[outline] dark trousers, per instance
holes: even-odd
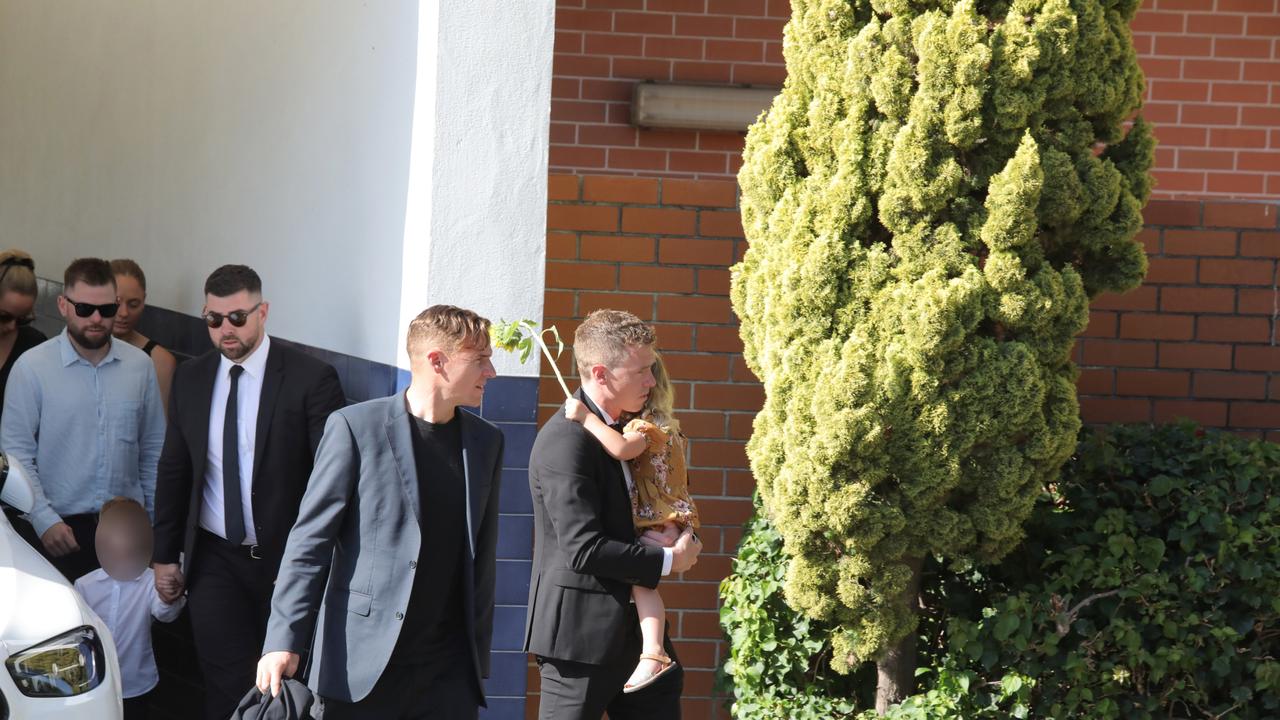
[[[32,525],[15,514],[11,515],[6,511],[15,530],[22,537],[47,559],[68,580],[73,582],[80,577],[100,567],[96,552],[96,532],[98,516],[94,513],[66,516],[61,520],[71,528],[80,549],[60,557],[50,555]]]
[[[683,668],[679,666],[670,670],[661,678],[641,691],[624,695],[623,688],[639,660],[642,642],[637,626],[636,634],[630,635],[625,650],[616,661],[605,665],[597,665],[540,657],[536,657],[541,679],[538,719],[543,720],[599,720],[606,711],[610,720],[679,720],[681,713],[680,699],[683,689]],[[664,646],[668,655],[678,662],[669,634],[664,634]]]
[[[149,702],[151,693],[149,692],[142,695],[130,698],[123,699],[123,720],[147,720],[149,713]]]
[[[200,530],[197,537],[192,564],[192,577],[188,578],[188,606],[196,649],[204,679],[205,691],[205,717],[209,720],[226,720],[235,710],[239,701],[255,683],[257,663],[262,653],[275,573],[265,561],[251,558],[247,546],[234,546],[216,535]]]
[[[323,700],[322,720],[473,720],[478,717],[480,697],[469,656],[463,655],[457,661],[439,665],[409,665],[387,666],[368,696],[354,704],[333,700]]]

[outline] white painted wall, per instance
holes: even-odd
[[[449,0],[421,4],[410,2],[341,3],[162,0],[75,2],[0,0],[0,243],[31,250],[43,275],[57,278],[68,261],[77,256],[135,257],[148,272],[151,303],[194,314],[200,311],[202,279],[222,262],[245,262],[260,271],[272,307],[269,330],[282,337],[382,362],[396,363],[406,319],[430,302],[451,301],[492,316],[540,318],[553,0]]]
[[[417,105],[409,186],[409,217],[406,225],[401,304],[401,328],[426,305],[448,303],[469,307],[494,320],[526,318],[541,322],[544,286],[546,191],[552,49],[554,33],[554,0],[436,0],[434,19],[423,6],[419,37],[437,37],[434,57],[419,56]],[[498,352],[494,363],[502,375],[537,376],[536,357],[521,367],[510,354]],[[401,348],[399,364],[407,367],[407,358]]]

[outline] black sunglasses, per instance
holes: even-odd
[[[119,303],[94,304],[75,301],[65,295],[61,296],[74,307],[75,314],[81,318],[88,318],[92,316],[96,310],[102,318],[112,318],[117,314],[119,307]]]
[[[224,319],[230,322],[233,327],[243,327],[252,313],[262,305],[261,301],[252,307],[246,310],[238,310],[223,314],[211,311],[207,311],[201,316],[205,321],[208,327],[214,329],[221,327]]]
[[[16,317],[8,312],[0,311],[0,325],[6,325],[13,321],[19,327],[31,325],[35,321],[35,317],[30,315],[22,317]]]

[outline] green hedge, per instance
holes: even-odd
[[[1049,488],[1028,525],[1028,540],[999,566],[981,571],[962,567],[930,568],[921,627],[921,689],[890,713],[895,718],[1159,718],[1172,717],[1267,718],[1280,716],[1280,547],[1280,446],[1181,425],[1161,427],[1115,427],[1099,435],[1089,431],[1056,487]],[[733,644],[724,675],[734,689],[736,718],[856,718],[869,703],[874,673],[840,676],[827,669],[831,630],[792,611],[781,598],[785,561],[779,536],[759,517],[750,523],[731,577],[722,585],[722,622]]]

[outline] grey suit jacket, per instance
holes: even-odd
[[[431,566],[418,566],[421,537],[419,488],[409,422],[403,394],[346,407],[329,417],[296,523],[290,532],[273,594],[264,652],[284,650],[302,653],[313,647],[309,686],[323,697],[354,703],[367,695],[384,670],[401,631],[415,572],[432,572]],[[472,610],[459,620],[467,627],[478,686],[488,673],[493,617],[499,486],[504,440],[499,428],[459,408],[466,487],[470,562],[464,563],[463,606]]]

